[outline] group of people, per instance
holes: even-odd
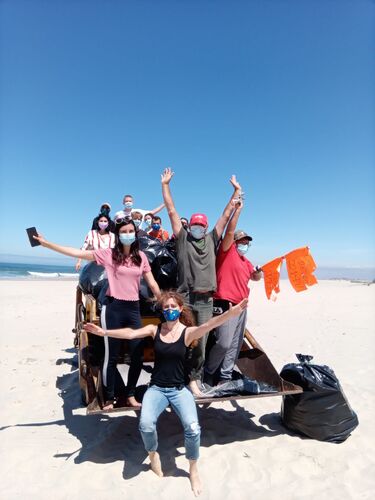
[[[45,247],[80,260],[94,261],[106,269],[109,286],[101,314],[101,327],[90,323],[84,327],[87,331],[104,337],[105,352],[102,375],[106,398],[103,409],[111,410],[115,403],[114,395],[116,366],[122,339],[128,339],[131,359],[127,383],[127,405],[136,407],[141,405],[135,398],[135,390],[142,367],[143,337],[151,336],[154,340],[155,362],[150,384],[143,399],[139,427],[154,473],[162,475],[157,446],[156,422],[160,414],[170,404],[180,418],[184,428],[186,455],[190,463],[190,479],[193,492],[198,495],[201,489],[197,468],[200,437],[200,430],[194,397],[201,396],[203,379],[211,385],[230,380],[243,340],[249,291],[248,281],[261,279],[262,270],[254,267],[245,255],[253,238],[244,231],[236,228],[243,205],[242,190],[234,175],[230,180],[234,191],[212,230],[208,231],[209,224],[206,214],[194,213],[189,220],[179,217],[171,193],[170,184],[174,174],[168,167],[161,176],[163,204],[151,211],[134,210],[132,196],[124,196],[124,210],[116,214],[113,223],[109,217],[110,206],[107,202],[102,206],[82,249],[67,247],[50,242],[40,235],[36,238]],[[177,256],[177,291],[161,291],[153,276],[146,256],[139,248],[138,236],[140,231],[165,242],[162,228],[155,223],[155,215],[165,206],[170,219]],[[154,325],[142,326],[139,305],[140,278],[143,277],[161,308],[164,321],[158,327]],[[216,341],[207,357],[205,352],[208,335],[213,329]],[[214,303],[220,314],[213,316]]]

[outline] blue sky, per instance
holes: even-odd
[[[375,266],[375,142],[374,2],[362,0],[281,0],[213,1],[203,0],[73,1],[3,0],[0,4],[0,89],[1,233],[0,253],[51,258],[51,251],[29,248],[24,228],[35,225],[49,240],[73,246],[80,246],[102,201],[111,201],[113,212],[120,208],[123,194],[132,193],[139,208],[150,209],[161,203],[160,172],[168,165],[177,173],[170,186],[181,217],[197,211],[206,212],[213,226],[231,193],[230,176],[236,174],[246,194],[246,204],[239,225],[255,237],[249,258],[260,264],[300,246],[309,245],[318,266]],[[160,213],[166,228],[170,228],[166,211]]]

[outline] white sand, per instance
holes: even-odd
[[[18,499],[138,499],[191,499],[180,424],[174,414],[166,413],[159,420],[160,453],[167,478],[159,479],[150,472],[137,427],[137,418],[132,412],[119,416],[84,416],[81,408],[75,352],[72,347],[75,292],[75,282],[1,281],[1,385],[3,398],[0,412],[1,440],[1,476],[0,497],[5,500]],[[339,377],[349,401],[359,416],[360,424],[347,441],[338,445],[300,438],[289,433],[280,425],[278,414],[281,402],[279,397],[251,399],[237,403],[215,404],[199,411],[202,433],[200,472],[205,487],[201,499],[286,499],[369,499],[375,496],[375,472],[374,435],[375,419],[374,378],[375,286],[339,281],[324,281],[307,291],[297,295],[286,281],[281,283],[281,292],[276,302],[267,302],[262,283],[255,284],[252,292],[248,326],[279,372],[285,363],[295,361],[294,352],[313,354],[316,362],[330,365]]]

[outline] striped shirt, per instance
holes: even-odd
[[[106,233],[102,235],[96,230],[90,230],[86,237],[83,245],[81,249],[84,250],[95,250],[102,249],[113,248],[115,244],[115,236],[113,232]]]

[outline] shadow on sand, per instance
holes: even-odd
[[[75,450],[54,455],[55,458],[68,460],[74,457],[74,462],[79,464],[87,461],[106,464],[120,460],[124,462],[123,477],[129,479],[148,469],[149,465],[143,463],[147,457],[138,428],[139,412],[116,416],[107,414],[86,416],[72,413],[77,409],[83,408],[78,378],[78,361],[75,349],[66,349],[65,352],[74,356],[56,360],[57,365],[67,364],[71,371],[56,379],[56,387],[63,402],[64,419],[47,422],[17,424],[0,428],[1,432],[10,427],[35,427],[57,425],[66,427],[68,431],[80,441],[81,446]],[[199,419],[202,431],[201,446],[224,445],[228,443],[251,440],[288,433],[281,423],[278,413],[267,414],[260,417],[260,426],[251,419],[255,416],[235,401],[231,401],[233,412],[212,406],[198,408]],[[158,424],[159,451],[165,476],[188,476],[187,472],[177,467],[175,458],[184,454],[183,431],[178,417],[168,409],[159,417]]]

